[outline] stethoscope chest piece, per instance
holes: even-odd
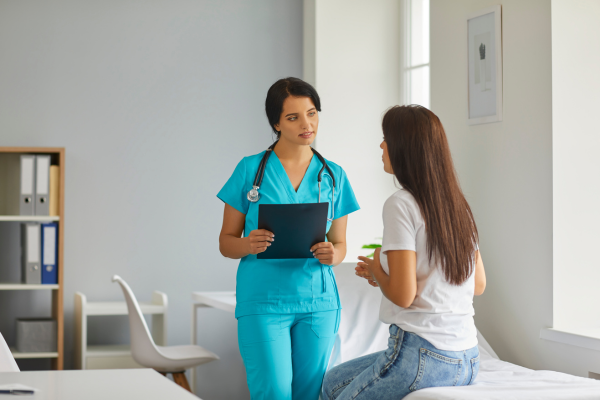
[[[259,187],[257,186],[253,186],[253,188],[249,191],[247,195],[247,199],[251,202],[256,202],[260,199],[260,195],[258,191]]]

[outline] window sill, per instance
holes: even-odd
[[[575,328],[571,329],[543,328],[540,331],[540,338],[547,340],[575,346],[593,350],[600,351],[600,327],[596,328]]]

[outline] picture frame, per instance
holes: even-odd
[[[467,18],[467,24],[468,88],[467,120],[469,125],[483,124],[502,121],[503,116],[502,49],[502,28],[501,5],[496,5],[471,14]]]

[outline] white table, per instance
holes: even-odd
[[[135,399],[154,400],[198,400],[198,398],[168,379],[151,369],[134,369],[118,370],[112,369],[110,370],[80,370],[8,372],[0,373],[0,385],[18,383],[38,389],[33,396],[14,396],[6,395],[1,397],[6,399],[19,398],[39,400],[128,400]]]
[[[192,317],[191,340],[191,344],[197,344],[197,309],[209,307],[218,309],[233,313],[235,312],[236,300],[235,293],[234,291],[220,292],[192,292]],[[196,367],[191,369],[190,386],[193,393],[195,393],[196,375]]]

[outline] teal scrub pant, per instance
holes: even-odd
[[[268,314],[241,316],[238,320],[238,341],[241,354],[246,369],[247,381],[252,400],[318,400],[321,387],[339,325],[340,309],[320,312],[292,314]]]

